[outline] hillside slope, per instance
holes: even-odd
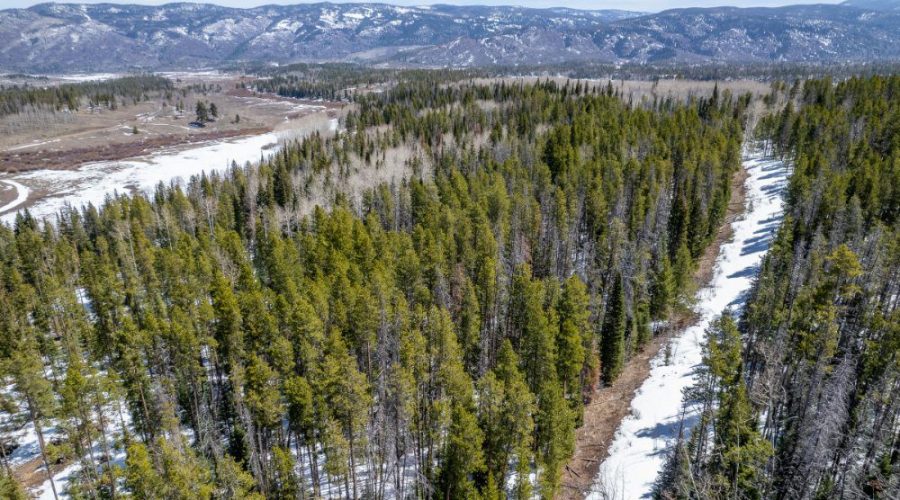
[[[205,4],[170,4],[165,6],[44,4],[27,9],[0,10],[0,68],[7,71],[52,72],[211,67],[245,61],[295,62],[300,61],[339,61],[434,66],[533,65],[574,61],[637,62],[750,62],[783,61],[846,62],[900,59],[900,13],[870,10],[891,3],[880,0],[852,0],[863,5],[817,5],[743,9],[733,8],[681,9],[649,14],[612,10],[536,9],[513,7],[458,6],[402,7],[380,4],[308,4],[237,9]]]

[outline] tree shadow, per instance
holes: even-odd
[[[761,235],[745,240],[744,244],[741,251],[741,255],[744,256],[764,252],[770,247],[773,239],[773,233],[769,233],[767,234]]]
[[[643,428],[635,433],[636,437],[647,438],[672,440],[677,438],[679,430],[683,427],[686,430],[691,429],[699,419],[699,415],[695,413],[685,416],[683,423],[677,416],[650,427]],[[668,445],[656,451],[652,455],[658,455],[667,451]]]
[[[753,264],[755,265],[748,266],[741,270],[726,276],[729,279],[742,278],[755,276],[759,269],[759,264]]]
[[[728,305],[729,308],[736,310],[742,309],[746,303],[748,299],[750,294],[750,289],[742,291],[734,300],[732,300]]]

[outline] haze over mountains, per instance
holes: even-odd
[[[213,67],[244,61],[292,62],[305,61],[351,61],[405,65],[438,66],[531,65],[583,61],[622,63],[680,62],[850,62],[900,59],[900,0],[851,0],[841,5],[802,5],[773,8],[696,8],[671,10],[650,14],[612,10],[537,9],[513,7],[457,6],[400,7],[383,4],[305,4],[241,9],[186,3],[152,6],[105,4],[42,4],[26,9],[0,10],[0,70],[30,72],[68,72]]]

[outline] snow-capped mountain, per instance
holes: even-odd
[[[842,3],[842,5],[856,7],[870,10],[900,12],[900,0],[847,0]]]
[[[900,58],[900,12],[850,5],[826,5],[744,9],[730,8],[682,9],[650,14],[611,10],[535,9],[514,7],[448,6],[401,7],[383,4],[307,4],[237,9],[205,4],[178,3],[161,6],[102,4],[42,4],[31,8],[0,10],[0,69],[41,72],[209,67],[241,61],[359,61],[431,66],[526,65],[585,60],[614,62],[697,61],[853,61]],[[855,3],[890,4],[893,0],[850,0]]]

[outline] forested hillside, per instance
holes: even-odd
[[[163,77],[152,75],[134,75],[104,81],[73,83],[58,85],[39,86],[27,85],[0,86],[0,116],[38,111],[74,111],[85,105],[93,107],[103,106],[114,109],[121,104],[133,104],[147,99],[149,93],[172,92],[174,88],[171,81]]]
[[[228,174],[196,177],[185,186],[161,186],[150,196],[118,197],[99,207],[65,211],[51,224],[20,214],[14,227],[0,226],[0,357],[6,425],[34,427],[44,464],[79,465],[65,488],[78,497],[197,498],[301,498],[310,496],[483,498],[553,496],[590,388],[614,381],[624,362],[655,334],[651,324],[686,306],[697,260],[723,220],[743,138],[743,112],[750,98],[715,92],[710,98],[628,104],[609,85],[441,85],[424,81],[402,84],[386,93],[360,96],[336,138],[317,135],[289,144],[260,166],[234,167]],[[344,196],[338,187],[355,173],[394,168],[408,172],[405,182],[378,186],[359,198]],[[868,205],[884,197],[859,204],[859,218],[882,228],[887,215]],[[4,467],[1,496],[14,494],[17,471]],[[19,443],[3,442],[3,463]]]
[[[452,70],[424,70],[368,67],[345,63],[319,64],[307,64],[300,63],[275,67],[245,67],[246,72],[259,76],[249,84],[254,91],[272,93],[285,97],[304,99],[351,100],[354,94],[377,89],[381,90],[399,81],[411,82],[423,81],[448,83],[476,77],[499,76],[503,73],[486,69]],[[249,85],[242,81],[241,85],[245,88]]]
[[[661,12],[645,13],[616,10],[580,10],[562,7],[540,9],[509,5],[393,5],[382,3],[325,2],[264,5],[250,8],[230,8],[212,4],[176,3],[161,5],[136,5],[88,2],[79,4],[45,3],[25,9],[0,9],[0,67],[8,70],[43,73],[139,70],[145,71],[208,68],[239,64],[289,64],[301,62],[356,62],[361,64],[429,68],[466,68],[570,64],[576,66],[595,63],[647,65],[659,63],[686,66],[707,63],[718,65],[795,62],[819,65],[900,61],[900,11],[864,1],[848,5],[795,5],[767,3],[772,7],[741,8],[722,6],[683,8],[686,4],[660,4]]]
[[[788,159],[794,167],[787,191],[787,213],[740,319],[725,315],[711,332],[702,380],[688,402],[700,408],[700,421],[689,439],[679,443],[657,488],[658,498],[899,498],[900,492],[900,313],[897,308],[900,289],[900,76],[850,79],[836,84],[829,79],[809,81],[787,92],[791,102],[782,112],[762,121],[759,132],[776,154]]]

